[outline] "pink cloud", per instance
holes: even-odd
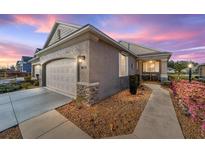
[[[199,35],[199,32],[191,31],[183,31],[165,32],[161,32],[154,30],[156,29],[148,28],[148,26],[145,30],[145,28],[139,31],[131,32],[133,33],[129,33],[123,32],[125,33],[106,32],[106,34],[113,38],[117,40],[125,40],[137,42],[150,42],[150,41],[154,42],[171,41],[183,41],[191,39],[196,36]]]
[[[12,42],[0,42],[0,67],[5,66],[3,67],[10,65],[8,66],[15,65],[17,60],[20,60],[23,55],[25,56],[29,56],[33,55],[34,49],[35,48],[26,45]]]
[[[198,35],[198,32],[192,31],[194,32],[186,31],[176,31],[174,32],[165,32],[162,34],[157,35],[155,36],[151,36],[151,39],[155,41],[163,41],[178,40],[185,40],[190,39]]]
[[[188,60],[196,61],[200,63],[204,63],[205,61],[205,50],[199,50],[194,52],[190,51],[174,52],[172,55],[171,59],[176,60],[183,60],[190,61]]]
[[[45,18],[38,18],[38,16],[24,15],[15,15],[13,16],[14,18],[14,22],[18,24],[22,24],[29,25],[35,27],[36,27],[36,32],[46,33],[50,32],[51,29],[56,20],[56,16],[54,15],[47,15],[43,17]]]

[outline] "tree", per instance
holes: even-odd
[[[177,74],[177,75],[178,80],[181,74],[181,71],[186,68],[187,68],[187,65],[188,63],[184,61],[177,61],[176,63],[175,61],[174,68]]]
[[[168,61],[168,67],[173,68],[174,68],[174,66],[175,62],[173,60],[169,60],[171,61]]]

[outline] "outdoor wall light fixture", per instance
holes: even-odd
[[[37,67],[35,68],[40,69],[41,67],[41,65],[39,64],[35,66]]]
[[[85,60],[85,56],[79,56],[78,58],[78,62],[81,63]]]
[[[192,68],[193,66],[191,62],[189,65],[188,63],[189,73],[189,83],[191,83],[192,77]]]

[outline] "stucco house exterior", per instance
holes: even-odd
[[[128,87],[129,85],[129,75],[140,74],[140,78],[146,80],[167,80],[167,62],[171,55],[169,52],[163,52],[153,49],[127,42],[123,41],[118,42],[93,26],[89,24],[82,26],[71,24],[67,24],[60,22],[56,22],[53,27],[43,49],[36,51],[34,57],[31,61],[32,65],[32,76],[34,77],[39,76],[40,85],[52,90],[74,98],[78,97],[84,97],[91,104],[112,95],[117,92]]]
[[[197,69],[200,77],[205,78],[205,63],[197,66],[199,67]]]
[[[30,73],[31,73],[31,63],[29,62],[33,57],[26,56],[22,56],[21,60],[19,61],[17,61],[16,65],[16,69],[21,72]]]

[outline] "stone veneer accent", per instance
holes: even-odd
[[[80,82],[78,82],[77,85],[77,97],[83,97],[88,103],[92,105],[93,104],[95,104],[98,100],[99,84],[98,82],[94,83]]]

